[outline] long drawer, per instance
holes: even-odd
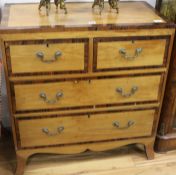
[[[161,81],[162,80],[161,75],[150,75],[148,76],[138,76],[115,78],[92,79],[86,80],[82,80],[78,81],[72,80],[60,82],[47,82],[43,83],[23,84],[15,84],[14,87],[16,111],[37,110],[43,110],[60,108],[75,107],[92,106],[97,105],[116,104],[123,103],[136,102],[151,101],[155,101],[159,100],[159,89]]]
[[[94,69],[95,71],[100,70],[111,70],[122,69],[131,68],[142,67],[159,66],[163,66],[165,63],[165,51],[167,54],[168,49],[167,42],[168,37],[157,37],[159,38],[153,37],[133,37],[126,39],[126,37],[121,37],[123,38],[95,38],[94,45]]]
[[[19,128],[19,138],[21,147],[30,147],[51,145],[62,144],[67,144],[85,142],[106,140],[128,138],[145,136],[149,136],[152,134],[152,130],[155,113],[155,110],[145,110],[143,111],[117,112],[111,113],[97,114],[77,116],[63,117],[33,119],[23,120],[24,119],[18,120],[17,124]]]
[[[43,41],[45,40],[27,41],[12,41],[6,43],[6,52],[8,56],[9,67],[9,71],[14,75],[16,74],[21,75],[26,75],[45,74],[53,72],[54,73],[72,73],[70,72],[78,73],[87,71],[88,53],[88,39],[56,39],[52,40]]]

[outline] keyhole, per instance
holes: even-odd
[[[91,80],[88,80],[88,83],[91,84]]]

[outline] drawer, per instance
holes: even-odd
[[[88,52],[88,39],[58,39],[54,40],[50,40],[44,41],[39,40],[33,41],[15,41],[7,42],[6,53],[9,58],[9,72],[13,75],[32,75],[41,74],[62,73],[76,73],[87,72]]]
[[[158,66],[165,66],[166,59],[165,54],[167,54],[168,50],[168,37],[164,37],[160,36],[160,37],[140,37],[106,38],[98,38],[94,39],[94,71],[108,70],[125,69],[130,68]]]
[[[15,84],[14,87],[16,111],[28,111],[33,110],[35,111],[40,110],[69,108],[81,107],[90,106],[112,104],[127,103],[132,102],[155,101],[159,100],[158,94],[161,81],[161,75],[151,75],[149,76],[135,76],[131,77],[111,78],[96,79],[82,80],[72,80],[60,82],[47,82],[43,83],[23,84]]]
[[[152,130],[155,113],[155,110],[145,110],[143,111],[117,112],[111,113],[97,114],[93,114],[88,117],[87,115],[67,117],[48,118],[24,120],[22,119],[18,120],[18,124],[21,147],[31,147],[51,145],[62,144],[78,143],[85,142],[106,140],[128,138],[145,136],[149,136],[152,134]]]

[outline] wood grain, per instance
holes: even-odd
[[[84,71],[86,66],[85,59],[87,62],[88,58],[84,56],[87,55],[87,48],[85,51],[84,46],[85,48],[84,43],[64,43],[64,40],[63,43],[39,44],[35,44],[17,45],[13,44],[9,46],[10,51],[10,55],[12,70],[12,74],[27,73],[36,73],[38,72],[42,74],[42,72],[56,72],[77,71]],[[53,60],[55,55],[55,54],[59,50],[62,54],[57,60],[50,63],[47,63],[47,61]],[[43,52],[44,56],[43,62],[40,58],[36,56],[37,52]]]
[[[166,44],[166,40],[165,39],[151,40],[134,40],[136,39],[129,41],[118,41],[118,37],[117,39],[113,39],[117,41],[113,41],[108,40],[103,42],[98,42],[97,45],[97,58],[93,58],[98,60],[97,61],[97,68],[95,69],[104,69],[123,68],[130,67],[149,66],[162,66],[164,63],[164,56]],[[127,56],[133,57],[135,54],[137,48],[141,48],[143,50],[142,51],[137,57],[132,60],[128,60],[123,57],[119,52],[122,48],[126,50]]]
[[[33,27],[47,26],[51,25],[52,26],[58,26],[56,25],[68,27],[75,26],[79,27],[84,26],[92,26],[91,22],[95,22],[92,24],[115,24],[113,23],[120,24],[134,24],[146,23],[150,24],[154,22],[154,20],[161,20],[161,24],[166,23],[161,17],[159,17],[157,13],[151,10],[151,7],[147,6],[142,2],[129,2],[127,3],[120,3],[119,6],[120,11],[118,15],[115,11],[109,12],[109,5],[105,2],[105,8],[101,16],[99,14],[99,10],[92,11],[92,3],[78,3],[76,6],[71,3],[67,3],[68,13],[66,16],[60,9],[56,14],[56,10],[54,5],[51,6],[51,11],[49,16],[45,16],[45,11],[43,8],[41,12],[38,11],[38,4],[28,4],[28,6],[21,4],[10,6],[9,18],[8,23],[8,27],[28,27],[35,26]],[[130,16],[126,15],[128,13],[132,14]]]
[[[137,103],[135,106],[133,103],[131,104],[120,106],[122,105],[116,106],[106,106],[102,107],[102,106],[98,108],[99,107],[93,108],[95,107],[83,109],[65,110],[61,110],[49,111],[39,112],[21,113],[14,114],[14,117],[17,118],[24,118],[22,119],[29,118],[46,117],[51,116],[49,117],[56,116],[63,116],[83,114],[89,114],[101,112],[101,113],[108,112],[114,112],[138,110],[155,109],[157,109],[160,105],[160,103],[158,102],[154,102],[150,103],[146,102],[147,103]]]
[[[135,75],[133,76],[141,75],[146,76],[144,75],[153,74],[163,74],[169,70],[165,67],[157,68],[143,68],[142,67],[135,69],[131,69],[120,71],[114,70],[112,71],[90,72],[87,74],[81,73],[83,74],[59,74],[47,75],[42,75],[34,76],[36,75],[26,76],[10,76],[9,78],[10,82],[19,84],[23,84],[25,81],[26,83],[33,82],[41,82],[48,81],[59,80],[57,81],[68,79],[66,80],[73,79],[82,79],[91,78],[95,78],[108,77],[106,76],[112,77],[114,76],[121,77]],[[92,65],[91,66],[92,68]]]
[[[175,118],[176,114],[176,86],[175,82],[176,78],[175,64],[176,60],[176,35],[175,38],[172,52],[171,63],[169,71],[165,94],[164,99],[160,121],[158,129],[158,133],[155,144],[155,150],[158,152],[167,152],[165,151],[176,149],[176,130],[174,126],[174,124],[176,117]],[[163,129],[163,132],[161,132],[161,129]]]
[[[176,160],[175,162],[176,151],[171,151],[164,154],[159,154],[155,153],[155,159],[149,161],[145,159],[143,147],[129,146],[121,148],[104,152],[86,152],[81,154],[73,155],[58,155],[40,154],[30,158],[27,164],[24,175],[51,175],[55,174],[66,175],[73,175],[77,174],[88,175],[118,175],[116,174],[130,175],[128,174],[134,175],[138,174],[143,175],[173,175],[173,173],[176,169]],[[15,153],[12,142],[6,138],[6,139],[0,142],[0,170],[3,175],[13,175],[13,170],[15,166],[16,162]]]
[[[169,28],[160,29],[156,28],[148,30],[143,28],[138,29],[114,30],[116,29],[102,30],[92,30],[90,31],[85,29],[82,31],[74,31],[76,30],[75,28],[70,31],[72,32],[66,31],[57,32],[59,31],[57,30],[53,32],[48,29],[47,31],[41,31],[35,32],[35,36],[34,33],[34,31],[32,31],[33,33],[28,32],[19,30],[16,30],[15,34],[13,33],[8,34],[6,33],[1,33],[1,38],[6,41],[29,40],[46,39],[46,40],[51,39],[62,38],[77,38],[104,37],[120,37],[125,36],[123,37],[130,36],[147,36],[174,35],[175,31],[175,29]]]
[[[155,147],[155,151],[159,153],[163,153],[173,150],[175,150],[176,140],[176,136],[175,132],[171,132],[173,133],[169,132],[171,133],[166,134],[162,136],[161,136],[158,134],[156,138]]]
[[[95,141],[116,139],[123,138],[135,137],[144,136],[150,136],[151,134],[154,118],[155,110],[147,110],[145,111],[140,111],[126,112],[114,113],[96,114],[88,116],[88,115],[81,116],[52,118],[50,120],[49,118],[26,120],[19,120],[18,124],[19,128],[20,137],[21,145],[22,147],[41,146],[47,145],[66,144],[82,142]],[[54,135],[50,136],[42,132],[42,128],[48,128],[49,132]],[[119,122],[120,128],[113,127],[113,122]],[[62,126],[65,129],[60,133],[57,132],[57,128]],[[134,122],[133,126],[127,127],[130,120]],[[119,129],[123,127],[125,129]]]
[[[159,100],[158,95],[159,86],[161,81],[161,75],[153,75],[155,76],[135,77],[112,78],[108,79],[100,79],[96,80],[96,79],[81,80],[75,83],[75,81],[55,82],[50,83],[28,84],[23,84],[14,85],[15,98],[16,102],[16,111],[32,110],[47,109],[52,109],[64,107],[82,106],[91,105],[121,103]],[[63,96],[59,100],[52,104],[47,103],[39,96],[41,92],[44,92],[49,100],[55,100],[57,92],[62,92]],[[134,94],[129,97],[123,97],[120,93],[116,92],[116,88],[123,88],[123,93],[127,94],[131,92],[133,86],[137,86],[138,90]]]
[[[12,125],[18,164],[17,167],[16,175],[22,175],[27,160],[31,155],[39,153],[55,153],[64,154],[79,153],[87,151],[103,151],[130,144],[140,143],[145,147],[147,158],[154,159],[153,146],[157,127],[165,88],[175,30],[174,25],[166,21],[157,14],[153,9],[143,2],[120,2],[120,10],[119,14],[107,10],[107,3],[101,17],[98,13],[97,9],[91,12],[91,8],[92,3],[71,3],[67,5],[71,9],[67,16],[60,11],[56,15],[52,5],[51,14],[49,17],[43,15],[43,9],[38,15],[37,4],[20,4],[10,5],[6,8],[2,24],[0,27],[0,36],[3,53],[3,59],[6,75],[11,114]],[[74,41],[86,38],[87,51],[83,53],[88,58],[86,67],[88,72],[77,72],[77,74],[73,74],[68,71],[62,74],[57,75],[49,69],[49,65],[45,70],[42,66],[43,75],[38,72],[33,74],[22,64],[19,66],[17,71],[24,69],[22,73],[12,74],[13,68],[19,61],[15,61],[11,67],[9,47],[16,45],[26,45],[30,41],[35,52],[34,46],[41,44],[39,40],[47,42],[50,40],[68,40],[74,37]],[[99,38],[113,39],[116,37],[126,38],[126,41],[131,41],[130,37],[143,38],[151,44],[141,43],[145,49],[149,48],[143,57],[144,59],[147,54],[150,60],[145,61],[138,66],[132,65],[118,71],[112,69],[113,65],[111,65],[111,70],[106,72],[100,68],[100,72],[93,72],[95,64],[93,59],[95,46],[95,40]],[[63,123],[69,127],[70,135],[61,139],[58,146],[57,142],[37,139],[38,143],[32,137],[44,137],[38,133],[38,128],[48,125],[49,131],[54,132],[58,121]],[[117,112],[119,121],[125,126],[132,116],[135,121],[137,128],[129,127],[133,132],[119,131],[110,131],[109,124],[118,117],[111,114]],[[56,93],[62,91],[65,95],[53,104],[48,104],[39,97],[40,92],[46,92],[47,99],[55,101]],[[124,93],[129,94],[132,87],[138,85],[138,90],[127,98],[116,92],[116,88],[122,88]],[[14,52],[13,56],[22,54],[21,59],[25,57],[32,57],[27,48],[23,54],[23,47],[19,52],[17,48],[10,49]],[[78,52],[83,55],[82,46],[79,46]],[[23,138],[23,147],[20,147],[20,139]],[[29,148],[24,147],[32,142],[33,146]],[[128,46],[131,55],[134,48]],[[98,51],[105,53],[106,46],[103,51],[101,47]],[[114,48],[108,55],[114,55]],[[154,56],[149,53],[152,48],[154,52]],[[115,132],[120,133],[116,138]],[[84,65],[80,62],[76,66]],[[37,131],[32,128],[36,125]],[[21,131],[17,130],[19,124]],[[86,126],[91,129],[86,131]],[[50,50],[46,53],[50,56]],[[75,140],[82,143],[74,143]],[[120,41],[121,45],[126,42]],[[40,145],[41,140],[44,146]],[[156,23],[156,19],[161,22]],[[165,43],[160,39],[165,39]],[[122,46],[126,47],[130,43]],[[73,55],[69,54],[69,59]],[[149,65],[152,61],[154,65]],[[147,111],[152,111],[148,115]],[[116,42],[110,42],[116,45]],[[67,63],[66,66],[72,66]],[[66,44],[63,49],[67,48]],[[124,114],[123,118],[120,114]],[[106,131],[103,127],[107,127]],[[82,134],[85,134],[84,139]]]

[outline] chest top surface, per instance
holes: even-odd
[[[97,30],[96,27],[99,27],[100,29],[108,27],[109,28],[125,28],[123,27],[130,28],[128,27],[137,28],[142,27],[147,28],[168,27],[168,23],[161,17],[157,13],[151,6],[144,2],[119,2],[119,14],[114,10],[110,10],[108,3],[105,3],[105,8],[100,16],[98,7],[95,7],[93,11],[92,7],[92,3],[66,3],[67,8],[68,10],[68,14],[64,14],[64,11],[59,9],[57,12],[54,4],[52,4],[49,16],[46,16],[46,12],[44,6],[39,13],[38,8],[38,4],[9,4],[5,6],[1,27],[1,31],[5,30],[3,31],[14,29],[40,29],[44,28],[44,29],[48,28],[53,29],[55,28],[63,30],[72,28],[76,29],[81,28],[85,28],[93,30]]]

